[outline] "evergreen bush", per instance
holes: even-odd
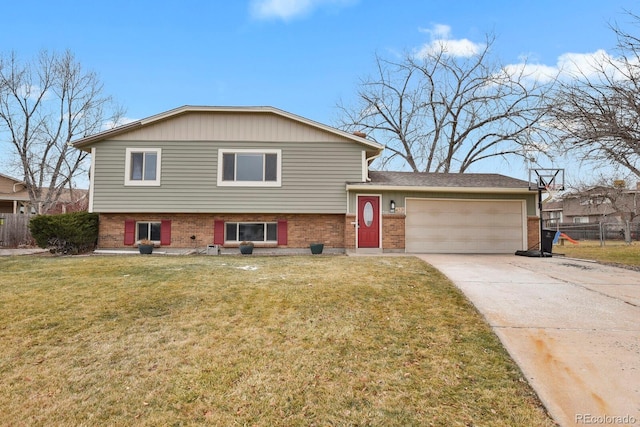
[[[42,248],[49,248],[51,253],[74,254],[82,253],[90,251],[94,249],[97,243],[98,233],[98,214],[85,212],[74,212],[74,213],[51,215],[38,215],[32,218],[29,225],[31,233],[38,246]]]

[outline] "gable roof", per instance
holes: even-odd
[[[276,108],[268,106],[238,107],[228,106],[194,106],[187,105],[174,109],[108,130],[92,135],[71,142],[74,147],[85,151],[89,151],[88,145],[108,139],[166,120],[188,113],[199,112],[217,113],[215,112],[232,113],[272,114],[345,138],[364,146],[370,151],[378,153],[382,151],[384,146],[376,142],[367,139],[360,134],[352,134]]]
[[[528,181],[522,180],[498,174],[474,173],[430,173],[408,172],[369,171],[370,182],[362,183],[348,183],[348,189],[374,189],[416,191],[481,192],[497,192],[530,193]]]
[[[22,183],[23,181],[7,175],[0,173],[0,178],[2,178],[13,181],[17,183]]]

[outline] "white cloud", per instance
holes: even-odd
[[[522,63],[510,64],[504,67],[504,71],[510,76],[519,75],[523,76],[527,79],[540,82],[550,82],[558,75],[558,71],[557,67],[540,64]]]
[[[510,75],[521,74],[541,82],[547,82],[557,77],[561,80],[587,80],[594,77],[602,76],[603,70],[611,80],[617,80],[627,78],[621,72],[625,67],[622,63],[618,63],[615,58],[611,56],[604,50],[598,50],[591,53],[566,53],[559,56],[555,65],[533,64],[524,60],[520,63],[510,64],[504,67],[504,71]]]
[[[486,46],[482,43],[476,43],[466,39],[451,39],[451,30],[450,26],[442,24],[435,24],[430,28],[420,28],[419,31],[430,35],[431,41],[425,44],[415,51],[414,55],[418,58],[424,58],[432,54],[444,53],[451,56],[460,57],[470,57],[482,51]]]
[[[280,19],[284,21],[288,21],[299,17],[307,15],[316,9],[325,6],[331,6],[344,7],[354,3],[354,0],[252,0],[250,4],[250,12],[252,17],[262,20],[271,19]]]
[[[613,59],[605,50],[599,50],[595,52],[586,54],[574,53],[565,53],[558,58],[557,67],[563,76],[572,77],[576,77],[581,76],[588,77],[597,73],[597,70],[602,70],[602,64],[610,64]],[[614,72],[613,68],[606,67],[609,71]]]
[[[441,24],[434,24],[432,28],[419,28],[420,33],[421,32],[430,34],[432,39],[449,39],[451,34],[451,28],[449,25]]]

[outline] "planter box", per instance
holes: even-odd
[[[245,255],[252,254],[254,246],[252,245],[239,245],[240,253]]]
[[[314,244],[310,244],[310,249],[312,254],[321,254],[323,251],[324,244],[320,243],[312,243]]]
[[[147,245],[140,244],[138,247],[140,254],[152,254],[154,246],[152,245]]]

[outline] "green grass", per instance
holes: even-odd
[[[445,277],[418,259],[407,257],[240,257],[92,256],[88,257],[16,257],[0,259],[0,404],[2,425],[115,425],[334,426],[345,425],[408,426],[412,425],[463,426],[545,426],[553,424],[518,369],[478,313]]]
[[[599,241],[579,241],[578,245],[566,241],[563,246],[556,245],[552,252],[575,258],[593,260],[601,262],[634,267],[640,267],[640,242],[634,242],[631,245],[621,241],[607,241],[604,246],[601,246]]]

